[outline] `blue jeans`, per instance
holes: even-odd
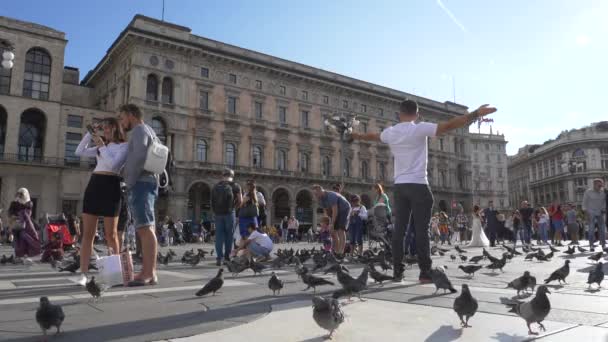
[[[216,236],[215,245],[217,260],[221,260],[225,257],[228,258],[232,250],[233,242],[233,238],[235,223],[235,212],[230,213],[232,214],[215,216]]]
[[[539,224],[539,239],[545,243],[547,243],[548,238],[548,234],[549,224],[547,223],[543,223]]]
[[[524,222],[522,225],[523,234],[524,238],[526,244],[530,244],[532,235],[532,227],[531,222]]]
[[[606,242],[606,228],[604,218],[604,214],[600,213],[598,214],[592,213],[588,213],[588,231],[589,245],[592,246],[594,242],[595,236],[595,223],[598,226],[599,238],[601,245],[604,246]]]
[[[128,199],[129,202],[128,207],[136,229],[149,226],[154,226],[155,224],[154,208],[156,199],[158,195],[158,187],[156,182],[137,181],[129,190]]]
[[[259,256],[269,256],[272,250],[265,248],[255,242],[252,242],[248,244],[247,248],[253,255],[254,256],[258,257]]]

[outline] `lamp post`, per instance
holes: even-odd
[[[4,50],[2,54],[2,60],[1,64],[2,68],[7,69],[12,69],[13,65],[14,65],[13,61],[15,57],[14,53],[11,51],[15,49],[14,48],[12,44],[8,41],[3,39],[0,39],[0,49]]]

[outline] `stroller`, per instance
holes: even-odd
[[[386,205],[383,203],[377,203],[372,209],[372,214],[371,218],[372,224],[369,230],[368,228],[369,242],[369,248],[371,249],[374,244],[379,244],[386,249],[390,249],[390,244],[387,239],[387,228],[389,224],[388,217],[388,211]]]
[[[61,235],[61,239],[65,250],[70,250],[73,246],[73,238],[68,228],[67,220],[65,216],[62,212],[61,214],[53,215],[46,214],[46,219],[47,223],[45,228],[46,232],[46,236],[50,236],[58,231]]]

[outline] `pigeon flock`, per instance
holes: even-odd
[[[350,260],[351,264],[363,265],[360,275],[352,275],[345,262],[336,258],[330,253],[320,249],[279,249],[272,260],[262,262],[246,256],[235,257],[217,270],[217,274],[194,294],[198,297],[218,294],[224,284],[224,268],[234,277],[249,269],[256,275],[264,274],[267,269],[272,270],[268,279],[268,288],[274,296],[280,295],[286,284],[274,270],[289,266],[293,268],[303,285],[302,291],[312,290],[313,320],[329,333],[326,337],[331,338],[345,318],[340,299],[345,298],[351,302],[353,297],[365,302],[362,296],[368,288],[368,283],[382,287],[384,283],[394,281],[393,276],[387,272],[392,269],[392,257],[390,247],[386,243],[383,247],[366,250],[363,254]],[[545,328],[543,322],[551,310],[548,283],[567,284],[571,260],[577,252],[581,254],[586,252],[584,248],[569,246],[564,252],[550,246],[550,253],[545,253],[543,249],[523,245],[521,252],[510,246],[502,245],[504,251],[500,257],[494,256],[484,248],[481,255],[468,256],[466,251],[455,245],[453,252],[458,254],[449,254],[451,262],[460,262],[459,269],[472,280],[477,272],[485,268],[493,272],[502,271],[514,257],[522,256],[525,262],[543,262],[551,260],[558,252],[568,255],[562,266],[550,273],[542,285],[537,286],[537,278],[525,270],[522,275],[505,285],[517,292],[514,298],[500,298],[501,302],[513,313],[525,320],[530,335],[539,334],[531,329],[531,324],[536,323],[542,332]],[[41,297],[39,307],[36,313],[36,320],[45,336],[48,330],[55,326],[59,334],[65,315],[60,305],[50,303],[48,297]],[[469,322],[478,310],[479,305],[467,284],[462,284],[461,291],[454,301],[453,307],[462,328],[471,328]],[[433,268],[430,272],[436,295],[441,289],[445,293],[458,293],[446,273],[447,266]],[[598,291],[604,278],[602,258],[607,250],[586,257],[595,264],[588,274],[588,287],[597,286]],[[51,266],[59,271],[77,272],[79,265],[79,254],[77,250],[61,262],[52,261]],[[186,251],[181,259],[182,264],[196,267],[207,254],[214,254],[199,248]],[[94,302],[100,300],[106,288],[92,276],[85,287]],[[165,254],[157,253],[158,262],[166,266],[178,257],[172,249]],[[341,287],[327,297],[316,295],[318,287],[333,286],[337,283]],[[430,249],[432,255],[446,255],[450,250],[434,246]],[[409,267],[416,263],[416,257],[406,256],[403,263]],[[14,263],[12,257],[1,256],[0,264]],[[533,293],[537,290],[530,301],[520,301],[521,295]]]

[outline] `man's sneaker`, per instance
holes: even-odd
[[[419,277],[419,281],[421,284],[425,284],[432,283],[432,279],[429,273],[430,272],[425,272],[421,271]]]
[[[83,273],[82,272],[80,276],[77,280],[76,283],[81,286],[86,286],[87,280],[87,276]]]
[[[217,259],[216,262],[216,266],[221,266],[222,264],[221,260],[219,259]]]

